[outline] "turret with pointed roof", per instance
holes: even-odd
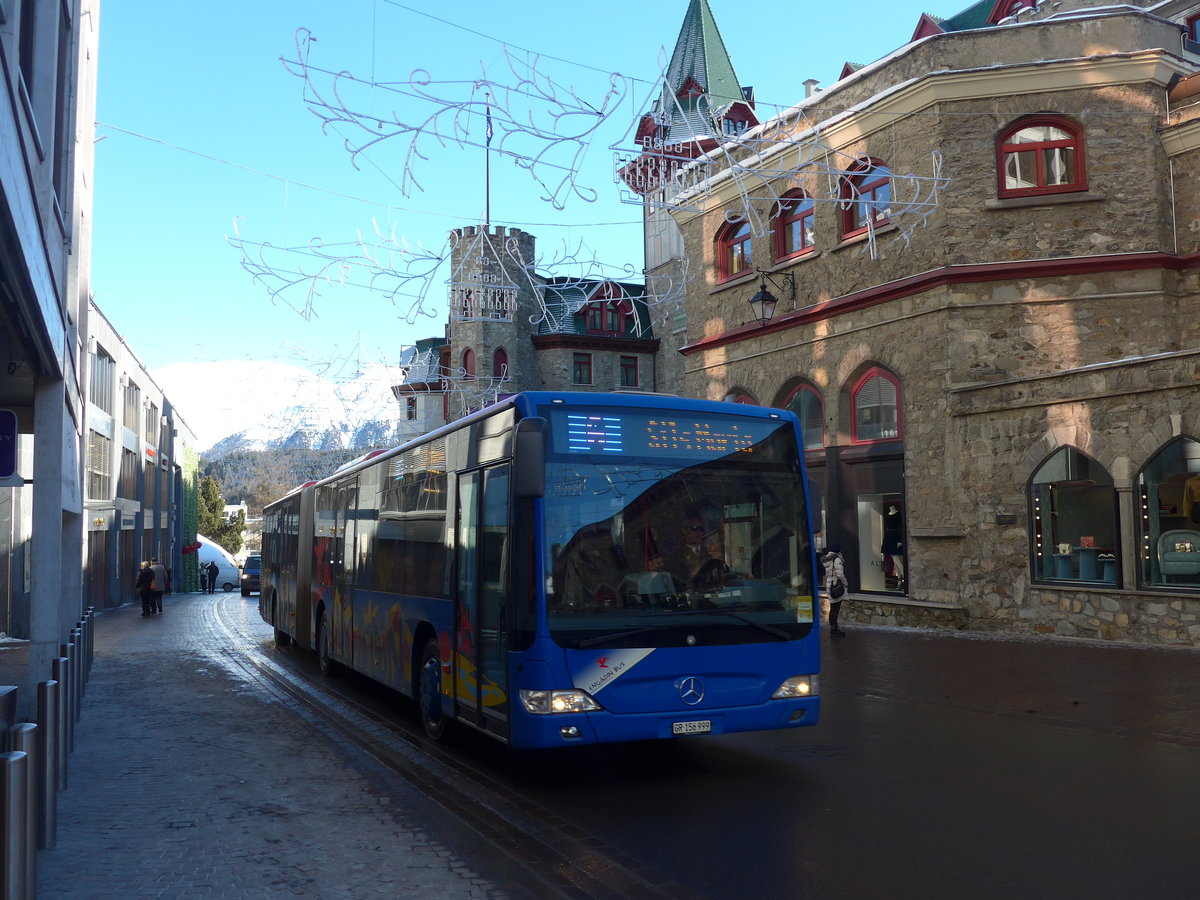
[[[707,0],[691,0],[673,53],[666,70],[661,94],[650,112],[642,118],[637,131],[637,141],[648,150],[669,145],[680,148],[679,155],[694,156],[711,149],[717,142],[759,123],[754,113],[752,88],[741,87]]]

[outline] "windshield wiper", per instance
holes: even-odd
[[[663,626],[657,625],[638,628],[622,632],[608,633],[585,639],[576,640],[572,645],[577,649],[582,649],[614,640],[618,640],[637,635],[661,630]]]
[[[728,610],[718,609],[697,610],[700,614],[712,616],[719,615],[731,617],[751,625],[784,640],[791,640],[793,636],[788,633],[771,625],[759,622],[746,616]]]

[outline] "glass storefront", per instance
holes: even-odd
[[[1147,586],[1200,587],[1200,443],[1184,436],[1169,443],[1152,458],[1138,475],[1136,487],[1140,581]]]
[[[1033,475],[1030,486],[1033,567],[1034,579],[1040,581],[1079,581],[1118,584],[1118,539],[1116,493],[1111,475],[1101,465],[1074,448],[1063,447],[1046,459]]]
[[[895,493],[861,494],[857,496],[858,558],[860,590],[904,594],[906,580],[906,544],[904,530],[904,508],[902,496],[896,492]]]

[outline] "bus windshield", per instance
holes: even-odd
[[[785,641],[806,636],[812,628],[813,580],[801,464],[794,430],[789,420],[706,413],[663,413],[640,409],[600,412],[552,407],[541,411],[551,425],[544,504],[547,613],[551,636],[562,647],[661,647]]]

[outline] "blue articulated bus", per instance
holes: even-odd
[[[819,653],[815,566],[799,428],[795,415],[783,410],[644,394],[524,392],[510,397],[404,445],[368,455],[322,480],[296,489],[264,510],[260,612],[279,642],[315,650],[326,675],[348,667],[416,699],[425,732],[438,739],[450,723],[465,723],[518,748],[539,748],[805,726],[817,722]]]

